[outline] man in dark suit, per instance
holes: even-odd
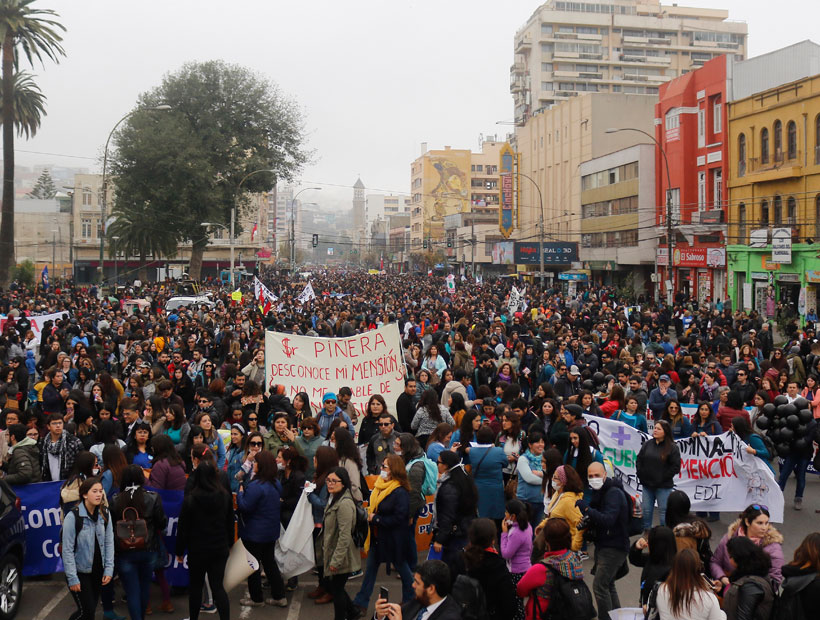
[[[428,560],[416,568],[413,585],[415,593],[415,599],[402,606],[379,599],[376,604],[376,612],[378,617],[385,617],[389,620],[461,620],[462,616],[461,607],[450,594],[451,588],[451,577],[449,569],[445,563],[439,560]]]

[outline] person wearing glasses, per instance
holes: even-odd
[[[692,432],[692,426],[687,417],[683,415],[682,408],[679,402],[675,400],[672,400],[667,403],[660,420],[666,421],[669,425],[673,440],[691,437]]]
[[[349,416],[340,409],[337,405],[337,398],[335,393],[331,392],[326,392],[322,398],[323,408],[317,415],[317,420],[319,424],[320,432],[323,439],[327,438],[331,425],[335,419],[341,419],[346,423],[348,428],[353,432],[353,423]]]
[[[714,579],[720,581],[725,588],[730,585],[731,577],[736,568],[732,562],[727,547],[729,540],[738,537],[746,537],[750,539],[767,553],[771,561],[771,565],[768,572],[769,579],[776,585],[782,581],[782,568],[785,562],[782,546],[783,536],[770,523],[770,514],[767,506],[760,504],[751,504],[740,514],[738,519],[729,526],[727,532],[721,539],[710,561],[711,574]]]
[[[390,414],[385,411],[379,417],[377,425],[379,432],[373,435],[370,440],[366,452],[366,464],[369,475],[378,475],[382,463],[384,459],[388,454],[393,453],[393,447],[398,435],[395,431],[394,419]]]
[[[669,374],[662,374],[658,380],[658,387],[652,390],[649,395],[648,403],[648,407],[652,414],[654,419],[661,419],[667,404],[672,400],[676,399],[676,393],[671,387],[671,380]]]
[[[324,589],[333,597],[334,613],[334,620],[346,620],[352,617],[358,617],[358,612],[346,591],[345,586],[350,574],[361,569],[361,554],[353,539],[352,533],[356,522],[356,506],[350,491],[351,484],[348,472],[345,468],[336,466],[324,477],[329,499],[324,512],[322,538],[317,548],[317,559],[323,567]]]

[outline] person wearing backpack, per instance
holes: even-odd
[[[674,479],[680,471],[681,463],[681,457],[679,449],[673,440],[671,427],[668,422],[661,420],[655,423],[652,434],[653,439],[643,443],[637,456],[636,463],[636,474],[643,487],[643,527],[645,532],[652,527],[654,506],[657,499],[660,525],[665,525],[665,520],[667,501],[674,487]]]
[[[71,617],[71,620],[94,620],[96,609],[102,586],[111,582],[114,570],[114,540],[113,525],[106,509],[102,506],[103,488],[99,478],[89,476],[80,485],[80,503],[67,513],[64,520],[61,537],[62,559],[65,575],[69,589],[78,609]],[[82,522],[78,528],[78,519]]]
[[[567,581],[578,586],[589,595],[588,589],[584,583],[584,575],[581,561],[577,553],[571,550],[572,538],[569,526],[565,520],[560,518],[549,518],[543,528],[543,532],[547,550],[542,560],[532,565],[517,584],[516,590],[519,597],[528,598],[526,606],[526,620],[538,620],[549,617],[551,605],[557,607],[561,605],[557,584]],[[565,616],[574,620],[588,620],[596,615],[593,607],[589,616],[589,609],[586,614],[580,613],[576,616]],[[589,607],[593,606],[590,595]],[[599,615],[599,619],[607,616]]]
[[[345,589],[345,585],[351,573],[360,569],[361,563],[360,549],[356,545],[353,539],[353,530],[356,524],[356,505],[350,492],[351,484],[347,470],[342,467],[335,467],[327,473],[325,479],[329,500],[324,512],[323,529],[316,553],[318,562],[323,566],[324,581],[323,588],[332,595],[334,610],[334,620],[346,620],[352,617],[358,617],[358,611],[354,606]]]
[[[115,520],[116,566],[126,594],[129,613],[133,620],[141,620],[149,606],[150,589],[156,555],[160,547],[160,538],[168,522],[158,493],[144,490],[145,476],[141,467],[132,464],[124,469],[121,476],[120,491],[116,496],[111,509],[112,518]],[[145,525],[144,538],[140,537],[140,520]],[[127,537],[133,531],[135,539]]]
[[[458,600],[457,590],[466,577],[477,582],[472,584],[474,590],[483,593],[484,604],[474,612],[468,608],[463,613],[464,617],[470,616],[490,620],[509,620],[514,617],[516,610],[516,591],[505,560],[496,549],[497,537],[496,526],[492,520],[485,518],[476,518],[470,525],[468,532],[468,543],[464,549],[457,557],[457,575],[454,585],[454,595]],[[461,601],[463,609],[465,601]]]
[[[588,517],[589,525],[594,533],[592,537],[595,544],[593,593],[595,597],[599,618],[607,618],[610,610],[620,608],[620,602],[615,582],[619,575],[623,575],[629,548],[629,538],[628,531],[630,515],[627,495],[620,480],[608,478],[605,467],[600,463],[594,462],[589,465],[587,474],[589,486],[592,490],[592,496],[589,502],[582,499],[575,502],[584,517]]]
[[[646,610],[650,595],[654,587],[665,580],[670,571],[672,560],[677,552],[677,546],[674,532],[667,526],[656,526],[649,530],[647,536],[637,538],[630,548],[628,559],[631,565],[642,568],[640,583],[641,587],[639,603]]]
[[[391,453],[384,459],[379,477],[376,481],[370,496],[367,509],[370,526],[369,536],[364,548],[368,556],[362,584],[353,602],[361,616],[365,614],[372,594],[380,564],[384,563],[396,567],[402,581],[402,602],[407,602],[413,599],[412,572],[409,567],[405,531],[409,518],[409,484],[404,462],[400,456]]]
[[[775,604],[775,610],[772,620],[808,620],[812,609],[816,610],[820,609],[820,532],[812,532],[805,538],[795,551],[793,561],[783,567],[782,572],[784,578],[778,598]]]
[[[421,510],[426,506],[427,496],[432,496],[436,494],[438,475],[438,468],[435,462],[427,458],[414,436],[409,433],[401,433],[394,443],[393,448],[394,453],[402,458],[405,464],[409,486],[409,517],[406,532],[406,539],[408,563],[411,571],[415,570],[417,562],[417,555],[415,535],[416,526]]]
[[[458,455],[451,451],[444,451],[439,455],[437,464],[440,474],[440,485],[435,497],[434,512],[433,550],[441,556],[455,574],[457,556],[467,542],[467,533],[471,522],[476,516],[478,498],[475,484],[471,477],[465,472]]]
[[[747,537],[735,537],[727,543],[727,552],[736,568],[730,577],[730,584],[723,597],[723,609],[728,620],[770,620],[774,599],[772,583],[768,577],[771,561],[767,553]]]
[[[752,432],[750,423],[745,417],[737,416],[732,419],[731,424],[732,431],[743,441],[748,444],[746,448],[746,452],[757,457],[765,463],[774,474],[774,469],[770,461],[776,456],[769,452],[761,436]]]

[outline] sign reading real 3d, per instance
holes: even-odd
[[[561,243],[551,242],[549,243],[543,243],[544,253],[544,265],[567,265],[578,261],[578,247],[577,243]],[[521,265],[540,265],[540,257],[537,242],[516,242],[514,248],[515,263]]]

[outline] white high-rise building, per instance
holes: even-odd
[[[293,201],[294,195],[294,187],[284,184],[277,187],[275,194],[276,198],[276,207],[268,212],[268,230],[272,232],[276,252],[283,251],[283,244],[289,243],[291,232],[291,216],[295,213],[295,220],[293,229],[298,247],[303,247],[302,230],[302,213],[300,200]]]
[[[728,21],[728,11],[661,4],[658,0],[613,0],[585,1],[547,0],[532,15],[524,26],[516,33],[514,41],[514,62],[510,69],[510,89],[514,97],[516,123],[522,125],[537,111],[585,92],[640,94],[657,94],[659,84],[698,68],[715,56],[729,54],[742,61],[747,53],[747,24],[734,20]]]

